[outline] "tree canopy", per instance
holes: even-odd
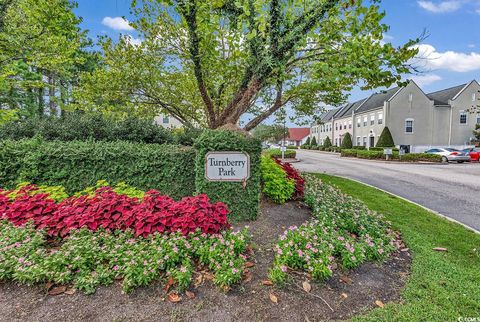
[[[288,129],[283,126],[284,125],[275,124],[271,125],[261,124],[260,125],[256,127],[253,131],[253,136],[258,139],[262,141],[274,142],[278,142],[279,141],[285,137],[288,136]]]
[[[382,40],[388,26],[382,23],[385,13],[380,11],[377,0],[239,0],[235,1],[217,0],[133,0],[132,7],[136,19],[132,24],[142,39],[141,44],[124,35],[117,43],[107,39],[102,42],[104,67],[84,75],[76,97],[78,108],[103,111],[109,113],[154,115],[160,112],[171,114],[187,126],[198,125],[214,129],[229,124],[238,124],[241,117],[247,120],[245,130],[251,130],[281,108],[287,106],[293,109],[299,116],[312,114],[322,104],[339,104],[346,99],[345,94],[359,83],[365,89],[387,86],[400,81],[403,75],[413,70],[408,62],[418,51],[412,47],[418,39],[397,47]]]

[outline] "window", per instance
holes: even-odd
[[[163,116],[163,124],[168,124],[169,122],[169,116]]]
[[[414,120],[412,119],[407,119],[405,122],[405,133],[413,133],[414,131]]]
[[[363,122],[363,126],[367,127],[365,126],[367,126],[368,118],[367,116],[364,116]]]
[[[336,138],[335,141],[335,146],[338,146],[338,138]]]
[[[338,130],[338,123],[335,123],[335,130]]]
[[[361,127],[361,119],[359,118],[357,118],[357,127]]]
[[[349,121],[348,124],[349,129],[352,129],[352,121]],[[479,112],[479,114],[480,114],[480,113]]]
[[[374,125],[375,123],[375,115],[371,115],[370,118],[370,125]]]
[[[347,129],[347,123],[346,120],[343,124],[343,129]]]
[[[477,113],[476,122],[478,124],[480,124],[480,113]]]
[[[472,102],[475,102],[476,100],[476,94],[474,93],[472,93]]]
[[[356,141],[356,146],[360,146],[361,144],[361,137],[359,136],[357,136]]]
[[[467,112],[465,111],[460,111],[460,124],[467,124]]]
[[[383,113],[378,113],[378,123],[379,125],[383,124]]]
[[[367,137],[363,137],[363,146],[366,147],[367,145]]]

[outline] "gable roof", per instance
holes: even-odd
[[[331,119],[342,109],[340,108],[335,108],[337,109],[332,109],[325,112],[320,116],[320,120],[325,123],[331,121]]]
[[[427,97],[434,101],[434,105],[443,105],[448,106],[449,104],[449,100],[452,100],[459,93],[464,89],[467,84],[464,84],[456,86],[450,88],[434,92],[427,94]]]
[[[339,119],[347,116],[351,116],[353,110],[355,110],[362,104],[367,100],[367,98],[363,98],[365,99],[362,99],[353,103],[350,103],[345,106],[342,108],[340,110],[335,116],[336,119]]]
[[[372,95],[362,104],[356,109],[355,113],[360,113],[379,108],[383,107],[384,103],[385,102],[389,100],[398,92],[403,88],[397,86],[397,87],[392,88]]]
[[[289,128],[288,131],[288,136],[287,140],[292,141],[300,141],[304,139],[306,137],[310,135],[310,128]]]

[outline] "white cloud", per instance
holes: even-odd
[[[476,13],[480,15],[480,8],[479,8],[475,10]]]
[[[474,44],[468,44],[468,46],[467,44],[468,48],[474,48],[477,46]]]
[[[434,74],[430,74],[428,75],[416,75],[411,77],[412,80],[417,83],[420,87],[427,86],[435,82],[442,80],[442,79],[443,78],[438,75]]]
[[[430,12],[435,13],[441,13],[452,12],[458,10],[461,6],[462,5],[461,1],[457,0],[453,0],[441,1],[437,3],[432,2],[434,1],[429,1],[419,0],[421,1],[417,1],[418,5],[422,8]]]
[[[143,40],[139,38],[136,38],[130,35],[126,35],[125,38],[127,42],[133,46],[140,46],[142,44]]]
[[[473,52],[469,53],[464,53],[452,51],[438,52],[432,45],[426,44],[421,44],[413,47],[419,49],[419,53],[415,59],[413,59],[413,63],[420,67],[432,70],[447,70],[457,72],[469,72],[477,70],[480,70],[480,53]]]
[[[129,24],[128,20],[125,19],[121,17],[106,17],[102,19],[102,24],[112,29],[120,31],[131,31],[135,29]]]

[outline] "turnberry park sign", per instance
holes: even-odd
[[[242,182],[250,178],[250,158],[248,154],[241,152],[208,152],[205,157],[205,175],[208,181],[219,181]]]

